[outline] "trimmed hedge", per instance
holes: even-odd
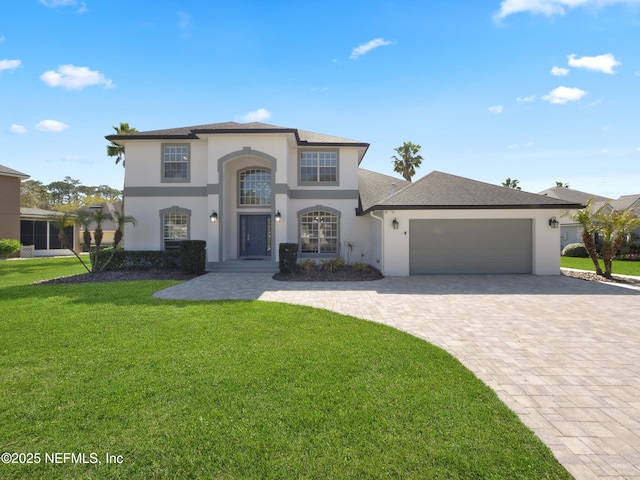
[[[14,253],[20,250],[21,244],[19,240],[13,239],[0,239],[0,255],[9,255]]]
[[[572,243],[565,246],[561,253],[562,256],[571,257],[588,258],[589,255],[585,246],[583,243]]]
[[[280,273],[286,274],[291,273],[296,268],[298,253],[298,243],[280,243],[279,246],[279,267]]]
[[[177,269],[181,268],[181,260],[179,250],[160,251],[133,251],[117,249],[113,257],[106,270],[137,269],[143,270],[158,269]],[[100,265],[107,261],[111,255],[113,249],[105,249],[100,251],[99,261]]]
[[[193,274],[200,274],[204,273],[206,266],[206,241],[202,240],[184,240],[179,242],[179,247],[181,268],[184,273]]]

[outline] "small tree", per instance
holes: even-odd
[[[13,239],[0,239],[0,256],[8,256],[20,250],[21,245],[19,240]]]
[[[58,238],[60,243],[62,247],[70,250],[78,259],[84,267],[90,274],[92,271],[86,264],[73,247],[72,243],[70,243],[66,236],[65,231],[65,227],[75,224],[75,217],[68,213],[64,213],[52,218],[51,217],[51,221],[58,231]]]
[[[116,230],[114,234],[113,249],[108,259],[105,263],[100,269],[100,272],[104,270],[114,257],[116,250],[123,238],[124,232],[124,228],[127,223],[133,224],[135,226],[137,224],[137,220],[132,216],[125,216],[122,212],[115,210],[110,217],[114,222],[116,227]],[[96,253],[96,260],[97,258],[97,251]]]
[[[517,184],[520,182],[516,179],[513,179],[507,178],[502,184],[503,187],[511,188],[517,190],[521,190],[521,187]]]
[[[584,209],[576,211],[572,218],[583,227],[581,236],[587,252],[595,267],[596,273],[598,275],[602,275],[602,270],[600,266],[595,246],[594,235],[597,231],[597,228],[593,220],[593,199],[590,199],[587,203]]]
[[[405,180],[411,182],[412,177],[416,174],[416,168],[420,167],[423,157],[418,153],[421,148],[421,145],[416,145],[411,142],[404,142],[402,146],[395,149],[398,154],[391,157],[393,161],[394,171],[401,174]]]
[[[612,262],[613,258],[617,253],[625,239],[630,236],[632,231],[640,225],[640,218],[636,217],[635,213],[627,209],[620,211],[615,210],[607,214],[600,212],[595,215],[594,220],[599,232],[601,233],[603,242],[601,251],[605,268],[604,277],[611,278],[612,272]]]

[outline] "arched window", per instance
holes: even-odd
[[[315,209],[305,211],[300,214],[300,250],[302,254],[337,254],[339,242],[339,216],[337,212],[319,209]]]
[[[179,248],[179,243],[180,241],[189,239],[189,223],[190,211],[185,209],[181,209],[177,207],[172,208],[161,211],[163,250],[170,250]]]
[[[245,206],[267,206],[271,205],[271,171],[259,168],[251,168],[239,172],[239,204]]]

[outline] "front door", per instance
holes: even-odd
[[[271,253],[271,215],[240,215],[240,230],[239,234],[240,242],[239,249],[241,257],[256,257],[269,256]]]

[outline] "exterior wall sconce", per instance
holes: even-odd
[[[279,212],[279,209],[275,215],[275,221],[278,223],[280,223],[282,218],[280,211]]]
[[[550,218],[548,223],[551,228],[558,228],[559,224],[555,216]]]
[[[210,222],[212,223],[216,223],[218,219],[218,215],[216,211],[214,210],[213,210],[210,216]]]
[[[399,228],[399,223],[395,217],[392,222],[393,229],[396,230]]]

